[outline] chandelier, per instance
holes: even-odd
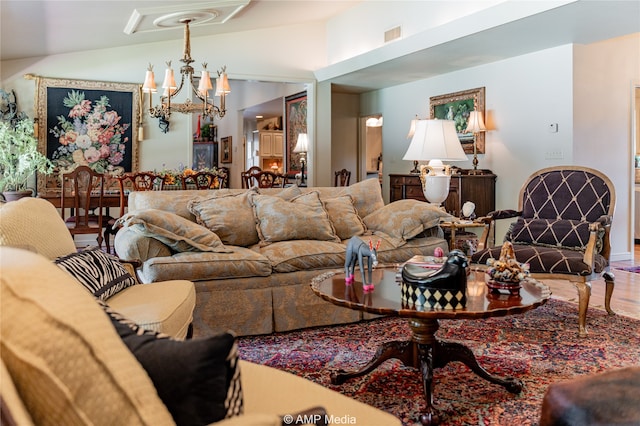
[[[225,101],[226,94],[231,93],[225,65],[217,72],[215,96],[220,96],[220,107],[216,106],[213,99],[209,95],[209,90],[213,89],[209,73],[207,69],[207,63],[203,63],[199,83],[196,88],[194,77],[195,70],[191,65],[194,61],[191,56],[189,23],[194,19],[184,18],[178,22],[185,24],[184,33],[184,47],[183,56],[180,60],[184,65],[180,67],[181,81],[177,86],[170,60],[167,64],[164,81],[162,85],[163,91],[159,105],[153,106],[152,93],[157,92],[153,69],[153,65],[149,64],[142,89],[143,92],[148,94],[150,116],[159,119],[160,128],[166,133],[169,128],[169,120],[171,113],[176,111],[187,114],[192,113],[200,113],[204,119],[223,118],[226,112]],[[202,104],[194,104],[190,98],[186,99],[184,103],[173,103],[172,99],[180,93],[185,83],[188,79],[194,95],[201,100]]]

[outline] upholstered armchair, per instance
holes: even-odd
[[[569,280],[577,287],[579,303],[578,325],[581,337],[587,334],[586,319],[591,290],[591,281],[603,278],[606,284],[605,297],[605,309],[611,314],[610,300],[614,287],[614,276],[609,270],[610,244],[610,231],[615,205],[615,191],[611,180],[599,171],[585,167],[571,166],[561,166],[542,169],[532,174],[523,185],[520,192],[518,210],[503,210],[490,213],[485,219],[487,226],[479,244],[483,249],[472,255],[471,263],[485,265],[489,258],[500,258],[501,245],[489,247],[489,237],[495,233],[495,221],[500,219],[517,218],[511,225],[505,236],[505,241],[510,241],[513,245],[516,261],[529,264],[531,275],[539,279],[558,279]]]

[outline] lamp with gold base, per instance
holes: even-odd
[[[477,169],[478,162],[477,153],[477,137],[478,133],[486,131],[486,129],[481,112],[477,111],[471,111],[468,119],[467,126],[465,133],[473,133],[473,141],[474,155],[472,163],[473,165],[473,170],[469,171],[469,174],[476,175],[483,174],[482,170]]]
[[[422,165],[420,169],[420,175],[422,183],[424,196],[428,202],[440,206],[448,197],[451,174],[451,166],[443,164],[443,161],[462,161],[467,159],[456,132],[454,122],[450,120],[435,120],[416,120],[415,131],[408,149],[402,160],[429,161],[428,165]]]

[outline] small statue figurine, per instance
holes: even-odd
[[[356,260],[359,264],[363,283],[363,291],[368,292],[374,290],[374,285],[372,281],[372,269],[377,266],[378,262],[377,257],[377,251],[380,245],[379,239],[374,248],[373,241],[370,240],[368,245],[359,238],[354,236],[349,241],[346,248],[345,265],[346,284],[349,285],[355,281],[355,270]],[[368,274],[365,275],[363,258],[368,257],[367,264],[367,270]]]

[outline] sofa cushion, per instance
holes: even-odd
[[[74,240],[56,208],[50,202],[40,198],[29,197],[7,203],[0,203],[0,246],[10,246],[22,248],[41,254],[51,260],[76,251]],[[36,222],[40,226],[33,226]]]
[[[342,240],[346,240],[353,236],[358,236],[366,233],[366,227],[355,208],[353,202],[353,198],[350,194],[337,197],[329,198],[323,200],[326,210],[338,236]]]
[[[257,225],[258,234],[262,243],[271,243],[281,241],[299,240],[340,241],[336,234],[327,212],[316,191],[311,191],[284,202],[281,198],[267,195],[253,194],[250,199],[253,207]]]
[[[34,423],[44,425],[81,424],[95,423],[137,425],[172,425],[172,417],[158,396],[151,380],[115,332],[108,318],[96,303],[96,299],[79,285],[77,281],[44,257],[27,251],[0,246],[0,267],[2,271],[0,282],[0,326],[2,358]]]
[[[243,410],[236,338],[232,333],[225,333],[204,338],[181,341],[172,340],[166,335],[144,330],[104,304],[103,306],[115,329],[126,345],[149,375],[160,397],[178,425],[205,425],[240,414]],[[179,368],[170,368],[170,366],[179,366]]]
[[[253,213],[249,199],[250,195],[257,194],[257,188],[253,188],[238,194],[216,195],[206,198],[189,201],[188,208],[195,216],[198,223],[204,226],[219,236],[224,244],[246,247],[257,243],[259,240]]]
[[[384,200],[382,196],[382,192],[380,182],[376,179],[366,179],[362,181],[343,188],[337,195],[351,195],[354,201],[354,205],[358,213],[362,218],[384,207]]]
[[[387,205],[363,218],[365,224],[371,231],[380,231],[393,238],[394,244],[398,247],[402,246],[408,240],[414,237],[427,229],[437,226],[443,220],[451,220],[454,218],[443,210],[443,209],[421,201],[410,199],[398,200]]]
[[[229,252],[229,249],[225,247],[219,237],[208,229],[187,219],[170,212],[156,209],[147,209],[130,212],[117,220],[116,226],[121,225],[127,227],[144,236],[151,237],[160,241],[177,252],[194,251]]]
[[[271,195],[276,196],[288,201],[294,198],[302,193],[300,189],[297,185],[292,185],[274,194],[273,191],[265,191],[266,188],[258,188],[258,193],[265,195]]]
[[[115,256],[105,253],[97,248],[87,250],[74,253],[55,259],[54,263],[71,275],[87,289],[92,294],[101,300],[105,300],[124,289],[137,283],[133,276],[128,272]]]
[[[146,260],[138,273],[142,282],[153,282],[178,279],[186,279],[191,281],[268,276],[273,272],[269,259],[248,248],[232,246],[233,253],[186,252],[182,253],[177,253],[171,256],[156,257]]]
[[[182,280],[167,280],[165,281],[133,286],[127,288],[109,298],[106,302],[115,310],[124,316],[134,321],[139,326],[145,329],[167,334],[176,339],[184,339],[187,335],[189,327],[193,320],[193,313],[196,302],[196,293],[194,284],[190,281]],[[153,300],[153,309],[150,309],[150,300]]]
[[[345,245],[337,242],[328,241],[306,240],[277,242],[259,248],[259,252],[271,262],[274,272],[283,273],[305,270],[310,270],[328,268],[339,268],[344,266],[345,256]]]

